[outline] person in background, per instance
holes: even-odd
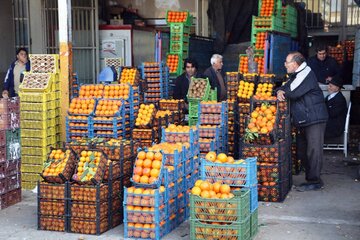
[[[316,55],[309,58],[308,62],[308,66],[313,70],[316,76],[319,83],[326,84],[335,76],[340,76],[341,72],[340,67],[334,58],[330,57],[327,52],[327,47],[323,45],[322,45],[316,48]]]
[[[176,99],[182,99],[186,101],[187,103],[187,95],[191,78],[192,77],[199,78],[197,77],[202,77],[198,72],[198,64],[196,60],[191,58],[186,58],[184,61],[184,73],[177,77],[175,81],[175,88],[173,92],[173,98]]]
[[[17,58],[10,66],[7,72],[4,82],[4,86],[3,90],[2,95],[4,98],[13,97],[17,96],[19,91],[19,87],[22,80],[23,72],[26,71],[30,71],[30,63],[28,59],[28,53],[26,49],[24,48],[19,48],[16,52],[16,58]]]
[[[210,82],[211,88],[213,89],[217,88],[217,98],[219,102],[227,99],[227,88],[225,80],[225,75],[222,71],[223,63],[223,58],[222,56],[218,54],[213,54],[210,61],[212,66],[206,69],[204,73],[204,76],[208,78]]]
[[[327,138],[340,137],[344,131],[347,112],[347,103],[345,98],[340,90],[342,87],[342,82],[339,77],[335,76],[329,81],[328,88],[329,95],[326,96],[325,101],[327,108],[329,116],[326,127],[325,134],[325,139]]]
[[[290,112],[292,120],[292,124],[297,128],[299,133],[296,140],[301,153],[300,158],[305,169],[305,174],[306,182],[301,184],[297,189],[301,191],[317,190],[323,188],[323,183],[320,177],[323,158],[323,152],[324,134],[328,117],[325,103],[322,91],[319,87],[315,73],[311,69],[306,63],[304,58],[300,52],[292,52],[286,57],[285,66],[289,75],[289,80],[281,87],[277,91],[277,98],[279,101],[290,100]]]

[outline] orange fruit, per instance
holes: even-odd
[[[157,151],[154,155],[154,159],[157,160],[162,160],[162,154],[158,152]]]
[[[153,167],[151,168],[158,169],[158,171],[161,167],[161,162],[159,160],[156,160],[152,161],[152,163],[151,167]]]
[[[231,190],[229,185],[225,184],[222,184],[220,187],[220,192],[223,194],[229,194]]]
[[[194,186],[199,187],[200,187],[200,186],[203,181],[203,180],[200,179],[196,181],[194,185]]]
[[[217,160],[221,161],[223,163],[227,162],[227,155],[223,153],[221,153],[217,156]]]
[[[192,188],[191,193],[195,195],[200,196],[201,192],[201,189],[198,187],[196,186]]]
[[[141,159],[137,159],[135,163],[135,167],[136,166],[142,167],[143,166],[143,162],[145,162]]]
[[[207,191],[210,190],[210,183],[206,181],[203,181],[200,185],[200,189],[203,191]]]
[[[150,177],[150,173],[151,169],[149,168],[143,168],[142,173],[143,176],[147,176]]]
[[[220,191],[221,183],[217,182],[216,181],[213,185],[213,190],[217,193],[221,192]]]
[[[159,170],[154,168],[152,170],[151,168],[150,175],[152,177],[153,177],[157,178],[159,175]]]
[[[144,175],[140,177],[140,183],[148,184],[149,182],[149,177]]]
[[[138,159],[144,160],[146,157],[146,153],[144,151],[140,151],[138,154]]]
[[[216,157],[216,152],[210,151],[212,152],[207,153],[205,157],[205,159],[212,162],[215,161]]]
[[[145,159],[143,162],[143,167],[146,168],[151,168],[152,166],[152,161],[148,159]]]
[[[202,190],[200,196],[203,198],[210,198],[210,194],[209,191],[205,190],[203,192]]]
[[[140,181],[140,176],[138,175],[133,175],[133,177],[132,177],[134,182],[135,182],[139,183]]]
[[[146,158],[152,161],[154,158],[154,153],[149,151],[149,152],[146,153]]]

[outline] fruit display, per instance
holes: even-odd
[[[345,50],[346,50],[347,60],[350,61],[354,59],[355,45],[355,41],[353,40],[345,40],[343,43]]]
[[[48,88],[51,83],[52,85],[52,75],[47,73],[26,73],[24,76],[24,78],[20,86],[20,90],[26,90],[35,89],[39,90]]]
[[[57,54],[29,54],[29,59],[31,63],[31,65],[30,72],[35,73],[58,73],[60,72],[59,67],[59,55]]]
[[[201,101],[200,106],[201,110],[201,114],[208,113],[214,113],[221,114],[225,109],[226,104],[220,103],[219,103],[216,101]]]
[[[239,58],[239,69],[238,69],[240,73],[247,73],[248,71],[248,59],[247,55],[245,55],[241,54]]]
[[[178,165],[182,160],[182,155],[183,151],[188,151],[190,146],[188,143],[184,142],[183,143],[179,142],[175,143],[163,142],[161,143],[152,145],[149,149],[149,150],[154,151],[156,152],[161,151],[164,153],[165,157],[165,164],[168,165]]]
[[[70,232],[76,233],[89,234],[94,234],[98,235],[108,230],[109,225],[108,224],[108,219],[106,218],[94,220],[90,220],[81,218],[72,218],[68,221],[70,221]]]
[[[213,151],[217,148],[216,143],[214,139],[203,138],[199,138],[200,152],[202,153],[206,152]]]
[[[148,223],[150,224],[153,223],[157,221],[162,221],[166,219],[167,213],[167,209],[165,205],[165,204],[158,207],[134,206],[130,205],[127,205],[124,209],[126,218],[124,219],[128,222],[141,223],[143,224]]]
[[[161,99],[159,102],[159,109],[162,110],[178,111],[183,109],[185,104],[185,101],[181,99],[182,100],[172,99]]]
[[[273,90],[274,85],[272,83],[268,83],[264,82],[266,83],[260,83],[257,85],[256,94],[255,92],[254,98],[258,100],[267,100],[272,96]]]
[[[170,143],[187,142],[193,142],[197,140],[198,136],[198,131],[196,127],[194,125],[193,127],[170,124],[165,130],[165,141]]]
[[[254,82],[249,82],[242,80],[241,80],[239,84],[238,94],[237,95],[240,101],[246,101],[246,102],[250,101],[251,96],[254,94],[255,84]]]
[[[219,137],[220,133],[220,128],[218,126],[210,125],[200,125],[199,128],[199,137],[202,138],[210,138],[217,139]]]
[[[79,97],[82,98],[102,98],[103,96],[104,89],[104,85],[100,84],[88,84],[86,85],[82,85],[80,88],[79,93]]]
[[[40,214],[43,215],[57,216],[66,214],[65,204],[65,200],[40,200],[39,205]]]
[[[258,3],[261,4],[259,10],[259,16],[270,16],[274,14],[274,7],[275,3],[273,3],[277,0],[262,0]]]
[[[343,65],[342,64],[344,60],[345,54],[344,47],[342,45],[338,44],[338,45],[334,47],[330,46],[328,48],[328,52],[329,56],[333,57],[337,61],[339,65]]]
[[[188,98],[202,99],[207,97],[208,96],[210,91],[210,87],[209,80],[207,79],[196,78],[192,78],[190,82],[190,83],[187,96],[188,96]]]
[[[288,177],[290,170],[288,161],[280,164],[278,164],[259,162],[258,165],[258,169],[257,176],[258,182],[264,185],[273,186],[277,183],[284,179]]]
[[[257,161],[259,162],[274,163],[280,163],[285,161],[287,156],[288,151],[286,147],[286,144],[284,140],[281,140],[271,145],[259,145],[247,144],[243,144],[241,151],[244,158],[249,157],[257,157]]]
[[[71,201],[70,204],[70,208],[71,216],[74,217],[81,218],[85,218],[89,220],[94,220],[97,218],[103,218],[107,216],[108,214],[108,210],[109,206],[108,205],[108,201],[94,203],[82,202]]]
[[[138,127],[143,126],[143,127],[147,126],[151,124],[156,112],[155,105],[153,104],[146,105],[141,103],[139,112],[135,122],[135,126]]]
[[[286,196],[289,191],[290,185],[289,176],[286,176],[288,177],[282,179],[281,181],[277,183],[273,182],[264,182],[258,185],[258,193],[259,201],[274,202],[280,202],[284,200]]]
[[[76,168],[76,172],[73,176],[72,179],[77,182],[80,183],[98,183],[102,180],[106,165],[107,161],[107,160],[102,152],[89,150],[87,151],[85,150],[81,152],[79,157],[79,161]]]
[[[116,139],[108,139],[110,140],[105,140],[98,142],[96,142],[95,148],[101,150],[105,153],[109,160],[116,161],[121,161],[125,159],[130,158],[134,156],[134,152],[135,144],[133,141]]]
[[[200,116],[200,120],[201,124],[205,124],[218,125],[222,124],[224,121],[223,115],[221,114],[201,114]]]
[[[131,96],[132,91],[132,87],[128,84],[123,83],[121,84],[115,84],[105,85],[104,88],[104,98],[118,99],[121,98],[125,100],[128,100]]]
[[[165,204],[165,187],[161,186],[157,189],[150,189],[137,187],[131,186],[133,187],[126,188],[125,191],[124,196],[124,200],[126,203],[126,205],[136,206],[151,207],[160,206]]]
[[[121,72],[121,76],[119,82],[122,83],[128,83],[132,85],[134,85],[138,83],[140,78],[140,74],[138,70],[135,68],[123,68]]]
[[[73,98],[71,101],[68,112],[69,114],[78,115],[90,115],[94,110],[96,103],[97,102],[93,99],[77,98]]]
[[[255,35],[255,45],[254,45],[256,50],[265,50],[265,44],[267,33],[265,32],[256,32]]]
[[[167,221],[163,220],[157,224],[153,223],[149,224],[150,223],[141,224],[143,223],[135,223],[129,222],[125,227],[125,229],[124,234],[126,238],[135,238],[140,239],[138,238],[145,239],[160,239],[160,238],[168,233],[167,225]]]
[[[140,151],[137,155],[133,172],[132,181],[135,185],[144,186],[154,186],[159,185],[162,175],[163,158],[163,154],[159,152],[147,151]]]
[[[258,83],[269,83],[267,84],[271,83],[272,84],[274,82],[275,74],[260,74],[259,76]]]
[[[115,116],[115,114],[119,112],[119,111],[123,105],[122,101],[118,100],[110,100],[102,99],[100,100],[99,100],[96,106],[95,113],[96,116]]]
[[[276,115],[277,110],[276,106],[264,103],[260,106],[262,107],[257,107],[252,111],[250,115],[251,117],[247,126],[247,129],[252,133],[256,133],[267,134],[271,132],[274,128],[275,127]]]
[[[218,224],[232,224],[235,222],[239,222],[247,219],[250,213],[250,195],[249,190],[236,191],[232,193],[229,185],[219,183],[219,182],[212,184],[206,181],[201,180],[197,180],[194,187],[192,188],[190,198],[190,218],[193,220],[198,220],[205,223],[210,223],[215,222]]]
[[[89,185],[83,185],[73,184],[70,186],[69,197],[72,201],[85,201],[94,202],[98,201],[102,202],[106,200],[107,200],[109,193],[109,189],[107,184]]]
[[[167,16],[167,22],[170,23],[182,23],[186,21],[187,21],[188,17],[189,17],[189,13],[187,12],[170,11],[168,11]]]
[[[76,157],[75,153],[72,150],[68,149],[64,150],[60,149],[53,149],[50,153],[45,163],[44,164],[44,168],[42,173],[42,177],[48,182],[59,183],[63,183],[71,178],[72,174],[73,174]]]
[[[168,54],[166,63],[169,68],[169,72],[172,73],[176,73],[178,69],[179,65],[183,64],[180,61],[182,60],[178,57],[180,56],[176,54]]]
[[[117,179],[122,176],[124,171],[123,170],[123,163],[118,162],[114,161],[108,160],[107,163],[103,179],[104,181],[108,181],[113,179]]]
[[[60,217],[44,216],[40,216],[39,219],[39,229],[44,230],[57,231],[61,231],[63,232],[67,230],[65,221],[65,217]]]

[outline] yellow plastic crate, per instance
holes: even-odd
[[[21,167],[21,172],[34,173],[41,173],[43,169],[43,165],[41,164],[42,165],[26,164],[22,164]]]
[[[21,144],[24,146],[28,146],[41,147],[45,146],[45,147],[49,145],[56,145],[57,141],[57,136],[53,135],[52,135],[45,138],[21,138]]]
[[[21,111],[20,114],[20,120],[45,120],[51,118],[55,118],[60,116],[60,110],[58,109],[50,109],[52,110],[44,111]]]
[[[55,127],[51,127],[45,130],[39,129],[22,129],[21,134],[21,138],[36,138],[46,138],[49,136],[56,135],[57,131],[56,130],[56,125]]]
[[[56,120],[57,119],[53,118],[51,119],[50,119],[39,121],[28,120],[20,121],[20,125],[21,129],[47,129],[50,127],[55,127],[56,125]]]
[[[53,101],[57,99],[56,97],[56,93],[55,92],[47,93],[43,93],[25,92],[21,92],[20,90],[19,95],[22,103],[23,102],[44,102]]]
[[[22,154],[21,156],[21,160],[22,164],[35,164],[40,165],[41,163],[41,165],[45,162],[47,158],[47,154],[46,154],[42,156],[34,156],[26,155]]]
[[[38,174],[40,173],[34,173],[22,172],[22,176],[21,174],[22,181],[32,182],[36,182],[42,179],[40,175]]]
[[[60,72],[59,63],[59,55],[57,54],[30,54],[29,57],[31,64],[31,72],[38,73],[58,73]]]
[[[28,190],[32,190],[37,187],[37,181],[22,181],[21,186],[22,184],[22,189]]]
[[[21,92],[39,92],[37,93],[44,92],[48,92],[55,91],[53,84],[55,76],[55,74],[49,73],[41,73],[25,72],[24,74],[24,78],[19,88]]]
[[[22,144],[21,149],[21,153],[25,155],[38,156],[42,156],[47,155],[47,154],[52,146],[51,145],[43,147],[35,147],[23,146]]]
[[[20,111],[45,111],[53,109],[55,109],[60,106],[57,106],[56,102],[60,102],[58,101],[51,101],[40,103],[36,103],[22,102],[21,100],[20,105]]]

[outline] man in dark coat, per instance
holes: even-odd
[[[304,57],[298,52],[293,52],[288,55],[286,59],[285,66],[290,78],[277,92],[277,98],[279,101],[290,100],[290,107],[292,122],[299,131],[297,138],[297,146],[302,154],[299,156],[302,161],[305,168],[306,182],[300,185],[299,191],[317,190],[323,188],[323,183],[320,177],[323,158],[323,148],[325,127],[328,116],[322,92],[318,84],[315,74],[306,63]]]
[[[16,58],[17,58],[10,66],[7,72],[4,82],[4,86],[2,94],[3,97],[14,97],[18,95],[19,87],[22,81],[23,73],[25,71],[30,71],[30,63],[28,60],[28,53],[26,49],[25,48],[21,48],[16,51]]]
[[[334,76],[340,76],[341,72],[340,67],[336,61],[335,59],[330,56],[327,55],[327,50],[326,46],[320,46],[316,48],[316,55],[309,58],[308,62],[308,66],[313,70],[316,75],[318,82],[325,84],[329,82]]]
[[[182,99],[186,101],[187,103],[187,95],[191,77],[200,78],[202,77],[202,75],[198,73],[198,64],[196,60],[194,59],[188,58],[184,60],[184,73],[177,77],[175,81],[175,87],[173,93],[173,98],[176,99]]]
[[[344,131],[347,112],[347,105],[346,100],[340,90],[342,87],[342,83],[340,77],[335,77],[329,82],[328,89],[329,95],[325,97],[325,102],[328,110],[329,118],[326,127],[325,134],[325,138],[331,138],[341,136]]]
[[[224,72],[222,72],[223,61],[223,57],[221,55],[217,54],[213,54],[210,61],[212,66],[208,68],[204,71],[204,76],[208,78],[210,82],[211,88],[213,89],[217,88],[217,98],[219,102],[224,101],[227,99],[227,88],[225,76]]]

